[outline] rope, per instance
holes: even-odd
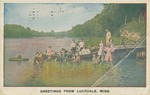
[[[141,45],[143,45],[141,44],[145,41],[146,37],[144,37],[140,43],[132,50],[123,58],[112,68],[108,70],[105,74],[96,81],[91,87],[95,87],[101,83],[103,81],[99,81],[106,76],[110,71],[116,67],[121,63],[131,54]]]

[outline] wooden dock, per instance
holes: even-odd
[[[131,54],[130,59],[131,57],[137,59],[137,57],[147,58],[146,57],[146,45],[142,45],[137,47],[138,46],[132,45],[126,45],[126,47],[122,47],[116,46],[116,49],[113,53],[114,58],[116,59],[120,59],[127,55],[128,53],[134,49],[136,49],[130,54],[130,56]]]
[[[116,50],[122,50],[126,49],[124,50],[129,49],[134,49],[134,48],[138,49],[142,49],[146,48],[146,45],[138,46],[138,47],[135,45],[128,45],[124,46],[116,46]]]
[[[136,58],[136,53],[141,52],[146,52],[146,45],[143,45],[138,47],[135,45],[126,45],[125,47],[123,46],[115,46],[115,51],[112,53],[115,59],[120,59],[127,55],[128,53],[134,49],[136,50],[133,52],[131,53],[133,54],[131,54],[133,58]],[[81,57],[80,55],[81,59],[86,60],[92,60],[93,54],[96,53],[97,55],[99,48],[95,48],[97,49],[90,50],[92,51],[91,54],[85,55],[81,55]],[[105,52],[106,54],[106,51]]]

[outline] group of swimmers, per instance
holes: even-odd
[[[34,60],[34,64],[35,70],[36,72],[40,72],[42,68],[42,66],[45,60],[46,61],[51,61],[51,59],[54,59],[56,61],[63,62],[70,61],[68,62],[79,63],[81,61],[80,56],[81,55],[90,54],[90,50],[85,47],[85,43],[84,43],[83,39],[78,43],[77,44],[73,38],[71,45],[71,49],[69,50],[64,49],[66,48],[60,48],[62,49],[58,52],[55,52],[52,47],[53,46],[48,46],[48,47],[45,53],[41,52],[36,52]]]
[[[56,60],[58,61],[62,61],[60,62],[65,61],[67,61],[76,62],[78,58],[78,62],[79,60],[80,62],[79,55],[83,55],[90,54],[90,50],[89,49],[85,47],[85,43],[82,38],[81,41],[78,43],[77,44],[73,38],[71,45],[71,49],[69,50],[64,49],[66,48],[60,48],[62,49],[58,52],[55,52],[52,47],[53,46],[49,46],[46,51],[44,55],[42,52],[36,52],[36,54],[34,60],[34,65],[38,64],[42,64],[44,61],[45,60],[50,60],[54,58],[55,58],[55,62]]]
[[[36,52],[36,55],[34,59],[34,65],[40,67],[42,67],[42,65],[45,59],[46,60],[52,60],[50,59],[55,58],[55,61],[65,62],[66,61],[77,63],[81,61],[81,60],[80,56],[83,55],[93,54],[93,56],[92,60],[94,64],[96,64],[102,62],[104,60],[111,65],[112,65],[113,58],[112,57],[112,51],[113,53],[115,49],[111,38],[111,33],[108,31],[106,35],[106,46],[105,48],[102,39],[99,44],[99,48],[98,52],[94,53],[92,52],[91,54],[91,52],[85,45],[85,43],[82,38],[78,43],[73,39],[71,45],[71,49],[69,50],[64,49],[66,48],[62,48],[58,53],[54,52],[54,49],[53,51],[52,46],[49,46],[48,49],[47,49],[45,54],[44,54],[41,52]]]

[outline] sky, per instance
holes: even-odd
[[[25,27],[30,27],[30,28],[38,31],[49,32],[52,30],[54,30],[54,32],[60,32],[69,30],[74,26],[78,24],[82,24],[86,21],[89,20],[98,14],[103,10],[103,4],[97,3],[30,3],[26,4],[20,3],[5,3],[4,8],[4,24],[16,24],[21,25]]]

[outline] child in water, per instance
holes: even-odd
[[[35,72],[33,76],[31,77],[35,78],[38,74],[39,73],[40,61],[39,54],[41,53],[37,52],[36,52],[34,60],[34,64]]]
[[[44,60],[44,56],[43,52],[40,52],[38,57],[39,59],[38,58],[39,64],[39,72],[41,72],[43,67]]]
[[[34,60],[34,66],[35,66],[39,64],[39,52],[36,52]]]
[[[75,63],[80,63],[81,61],[79,53],[76,53],[76,55],[75,60],[74,58],[72,62]]]
[[[92,60],[93,64],[98,64],[99,61],[96,54],[93,54],[93,56]]]

